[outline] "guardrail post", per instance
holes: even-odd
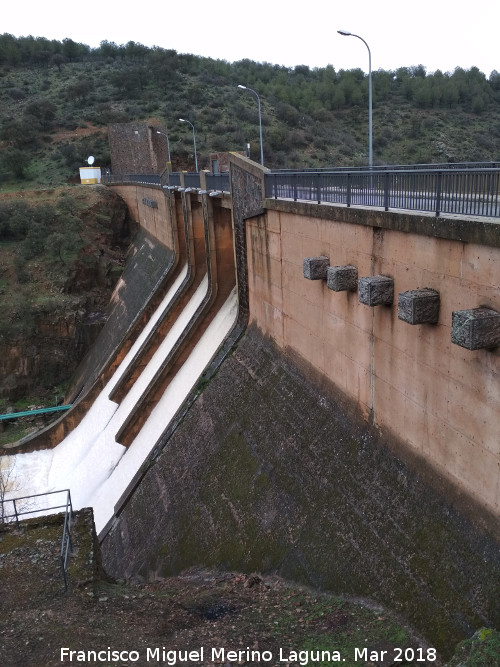
[[[321,196],[320,179],[320,175],[319,173],[315,174],[315,175],[317,183],[316,185],[317,193],[317,203],[320,204],[321,202]]]
[[[67,574],[66,573],[68,558],[68,553],[73,551],[71,535],[72,509],[70,490],[68,488],[67,493],[65,515],[62,540],[61,545],[61,563],[65,588],[65,593],[68,588]]]
[[[384,205],[385,211],[389,211],[389,181],[390,175],[386,170],[384,177]]]
[[[351,205],[351,174],[349,171],[347,174],[347,196],[346,203],[349,208]]]
[[[66,568],[64,560],[64,556],[61,555],[61,564],[63,576],[64,584],[64,589],[66,593],[68,589],[68,585],[66,572]]]
[[[299,175],[295,174],[293,176],[293,187],[294,201],[297,201],[297,180],[298,176]]]
[[[436,175],[436,216],[437,218],[440,214],[441,194],[441,182],[442,172],[438,171]]]

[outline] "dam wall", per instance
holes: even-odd
[[[210,372],[204,375],[184,408],[165,431],[116,507],[114,517],[100,537],[105,566],[112,576],[153,580],[199,564],[243,571],[278,572],[285,577],[340,594],[369,597],[400,612],[446,658],[457,642],[482,626],[500,627],[500,568],[498,517],[498,454],[494,437],[498,414],[498,358],[497,349],[468,350],[451,342],[453,312],[484,306],[500,310],[496,266],[498,249],[497,230],[485,222],[426,217],[264,199],[263,169],[243,157],[231,156],[231,205],[238,293],[238,322]],[[355,266],[359,278],[381,275],[393,281],[393,303],[375,306],[360,302],[358,287],[344,292],[330,289],[324,276],[314,280],[304,276],[304,258],[325,257],[329,266]],[[439,294],[439,310],[435,323],[412,324],[399,318],[398,294],[426,289]]]
[[[465,503],[472,499],[481,515],[483,510],[493,518],[494,530],[500,532],[500,442],[496,434],[500,416],[500,347],[471,350],[451,342],[454,314],[485,308],[500,312],[500,225],[489,220],[436,217],[405,212],[388,212],[264,198],[262,181],[265,170],[240,156],[231,155],[232,201],[214,209],[215,220],[232,212],[241,329],[251,320],[286,352],[294,354],[339,392],[339,399],[351,405],[384,434],[398,455],[446,479]],[[141,185],[114,185],[142,229],[168,248],[180,247],[175,235],[183,215],[180,193],[165,196],[160,188]],[[356,269],[355,288],[336,291],[329,287],[326,278],[311,281],[304,277],[303,264],[306,258],[325,257],[329,267]],[[433,322],[411,323],[399,317],[400,295],[427,292],[437,297],[437,314]],[[393,296],[390,305],[369,305],[361,302],[357,280],[383,276],[390,281]],[[198,194],[185,195],[194,220],[202,214]]]
[[[177,246],[174,236],[176,227],[173,223],[177,215],[175,208],[176,201],[174,197],[165,196],[160,189],[143,185],[128,185],[113,185],[113,190],[122,197],[128,207],[130,215],[139,225],[167,248],[173,249]],[[181,201],[178,196],[177,201]]]
[[[355,405],[402,457],[430,467],[455,487],[457,496],[462,494],[490,513],[497,530],[500,513],[500,441],[497,434],[500,421],[500,348],[470,350],[453,342],[453,313],[473,311],[480,307],[500,311],[500,225],[481,221],[440,220],[407,213],[392,213],[351,210],[314,204],[267,200],[265,213],[247,220],[248,269],[250,320],[284,350],[303,360],[338,390],[340,397]],[[304,277],[304,259],[323,256],[336,271],[354,271],[356,277],[352,286],[335,292],[325,278],[312,280]],[[414,324],[401,317],[401,301],[408,295],[430,295],[436,305],[434,321]],[[388,304],[370,305],[364,302],[358,282],[383,275],[393,292]]]

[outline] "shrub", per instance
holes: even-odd
[[[44,250],[46,237],[47,235],[45,226],[38,223],[33,223],[30,227],[28,232],[22,244],[21,251],[23,257],[27,260],[31,259],[41,254]]]
[[[17,148],[8,148],[2,151],[1,158],[3,167],[11,172],[15,178],[22,179],[26,178],[26,172],[31,160],[27,152]]]
[[[14,100],[18,101],[22,100],[26,98],[26,93],[22,89],[16,88],[12,88],[14,89],[9,90],[7,94]]]
[[[10,203],[0,203],[0,240],[23,240],[28,230],[30,209],[25,202],[14,202]]]

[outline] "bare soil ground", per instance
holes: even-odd
[[[0,533],[0,573],[2,593],[0,604],[0,666],[5,667],[52,667],[63,664],[100,664],[108,666],[171,664],[184,665],[265,665],[286,667],[293,665],[407,665],[407,661],[396,662],[397,648],[411,649],[415,656],[425,657],[434,655],[402,623],[377,606],[318,593],[292,584],[274,576],[249,575],[201,569],[190,570],[178,576],[149,583],[111,582],[104,576],[95,577],[95,552],[88,528],[77,520],[74,530],[74,549],[69,570],[69,589],[65,593],[58,556],[61,536],[61,519],[47,523],[27,522],[19,528],[11,528]],[[414,665],[440,665],[439,660],[422,659]],[[99,661],[88,651],[104,651]],[[356,650],[366,651],[356,660]]]

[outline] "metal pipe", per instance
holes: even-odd
[[[258,104],[259,126],[260,148],[260,162],[263,167],[264,165],[263,148],[262,125],[261,105],[260,98],[256,91],[246,86],[240,85],[237,87],[244,90],[248,90],[256,96]]]
[[[163,132],[156,130],[156,133],[165,137],[166,137],[167,141],[168,162],[168,167],[169,173],[171,170],[171,158],[170,147],[169,138],[167,134]]]
[[[369,47],[367,43],[363,38],[358,35],[342,30],[337,30],[338,33],[343,36],[351,36],[355,37],[359,39],[364,43],[367,48],[369,57],[369,126],[369,167],[372,168],[373,164],[373,141],[372,118],[372,77],[371,56],[371,52]]]
[[[194,153],[195,163],[195,170],[197,174],[198,172],[198,162],[197,157],[196,142],[195,129],[193,123],[190,121],[186,119],[179,118],[179,121],[188,123],[191,125],[193,132]]]

